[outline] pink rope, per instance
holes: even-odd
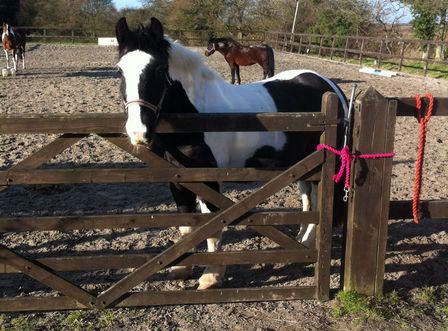
[[[356,159],[368,159],[389,158],[393,157],[396,153],[390,153],[368,154],[354,154],[350,152],[348,146],[346,146],[340,151],[328,145],[324,144],[320,144],[317,146],[317,150],[325,149],[341,157],[341,165],[339,169],[338,173],[333,176],[333,180],[337,183],[340,181],[345,171],[345,181],[344,188],[348,190],[350,187],[350,174],[351,162]]]

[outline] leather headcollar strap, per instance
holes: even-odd
[[[129,106],[132,104],[137,104],[141,106],[149,109],[153,111],[158,119],[159,114],[164,100],[167,93],[167,86],[165,86],[160,100],[158,104],[156,105],[153,104],[142,99],[138,99],[129,101],[124,104],[126,111],[127,111]]]

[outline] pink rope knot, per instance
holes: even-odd
[[[341,157],[341,165],[338,172],[332,178],[334,182],[338,183],[341,179],[345,171],[345,182],[344,186],[345,190],[349,190],[350,186],[350,174],[351,162],[356,159],[368,159],[389,158],[393,157],[396,153],[390,153],[368,154],[354,154],[350,152],[348,146],[344,146],[342,150],[338,150],[326,144],[320,144],[317,146],[317,150],[325,149]]]

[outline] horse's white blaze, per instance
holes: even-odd
[[[121,58],[117,65],[121,69],[126,86],[126,101],[130,101],[140,99],[139,92],[139,87],[140,77],[147,65],[151,62],[152,58],[150,54],[137,50],[128,53]],[[135,145],[145,140],[145,135],[147,131],[146,125],[142,122],[140,114],[141,110],[139,104],[132,104],[127,109],[128,113],[126,125],[126,131],[131,141],[131,143]]]

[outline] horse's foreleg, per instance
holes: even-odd
[[[202,276],[200,277],[199,282],[198,290],[202,290],[214,287],[221,286],[225,273],[226,267],[222,265],[211,265],[207,266]],[[218,252],[221,248],[221,237],[222,231],[218,231],[213,237],[207,239],[207,244],[208,252]],[[202,213],[209,213],[211,212],[206,203],[199,199],[200,208]]]
[[[230,64],[231,70],[231,84],[234,84],[235,82],[235,73],[236,69],[234,64],[232,64],[231,66]]]
[[[264,68],[263,66],[263,79],[269,78],[268,77],[268,72],[267,68]]]
[[[178,213],[192,213],[196,211],[196,195],[179,185],[178,184],[170,183],[170,189],[177,206]],[[185,279],[189,278],[192,274],[192,266],[174,266],[170,268],[170,273],[169,278],[174,279]],[[182,237],[189,235],[194,229],[193,227],[185,226],[181,226],[179,229]],[[196,249],[192,249],[193,252]]]
[[[169,278],[174,279],[187,279],[191,277],[193,273],[193,269],[192,266],[174,266],[170,268],[170,273]],[[183,237],[189,235],[190,233],[194,231],[195,227],[187,226],[180,226],[179,229],[182,238]],[[191,252],[195,252],[195,249],[192,249]]]
[[[17,70],[18,53],[16,50],[13,50],[13,60],[14,70]]]
[[[238,84],[241,85],[240,70],[240,69],[239,65],[235,65],[237,80]]]
[[[5,48],[4,50],[6,57],[6,67],[8,70],[9,66],[9,54],[7,50]]]
[[[22,69],[25,69],[25,50],[23,50],[21,54],[22,54]]]
[[[317,184],[303,181],[299,181],[299,190],[301,194],[302,198],[302,210],[305,212],[312,210],[316,210],[317,206]],[[312,248],[315,242],[316,228],[316,224],[306,224],[301,226],[300,230],[296,238],[300,242],[306,246]]]

